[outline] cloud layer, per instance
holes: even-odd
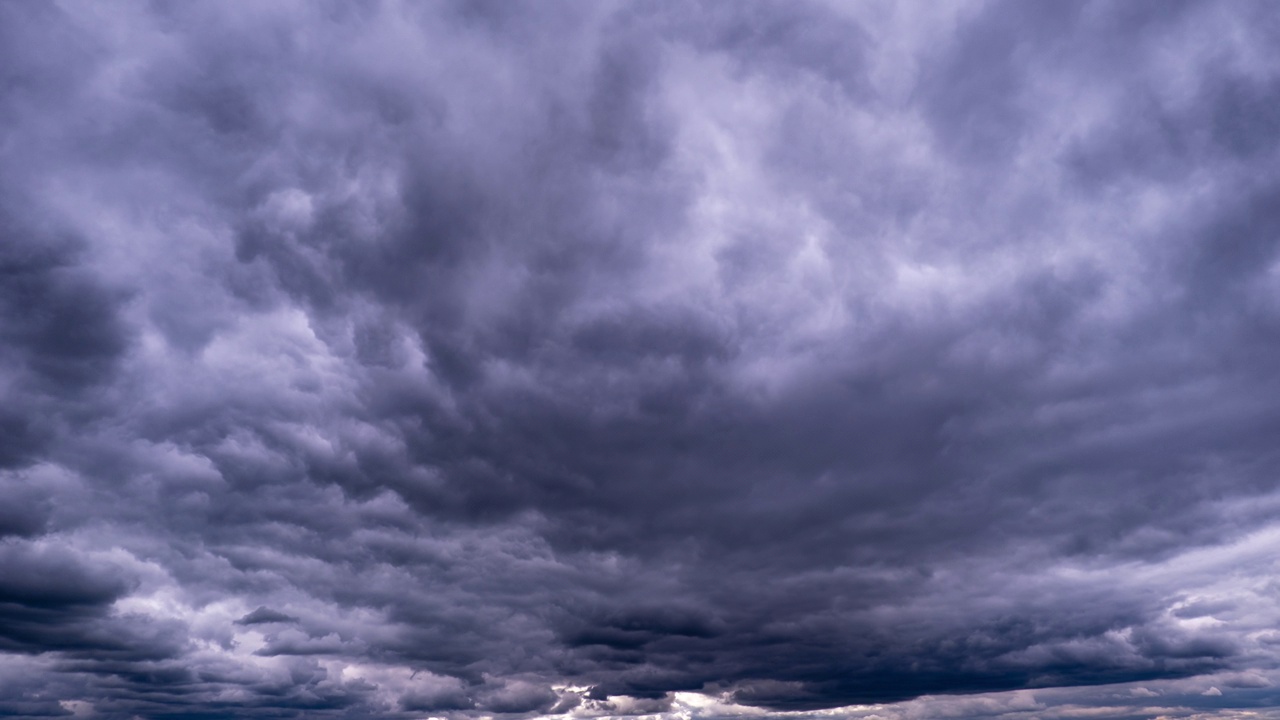
[[[702,718],[829,710],[854,718],[1218,715],[1277,705],[1280,379],[1280,17],[1268,3],[514,3],[13,3],[0,7],[0,682],[0,715],[126,718],[663,714]]]

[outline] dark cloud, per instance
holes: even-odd
[[[0,7],[0,677],[0,714],[22,717],[372,717],[680,714],[690,718],[874,704],[878,717],[1189,716],[1276,705],[1275,483],[1278,178],[1274,168],[1280,25],[1263,3],[980,3],[949,6],[740,3],[741,4],[366,3]]]
[[[264,607],[260,607],[236,621],[236,624],[243,625],[250,625],[280,623],[290,623],[297,622],[298,619],[294,617],[281,612]]]

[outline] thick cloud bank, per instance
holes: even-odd
[[[670,715],[684,718],[824,711],[859,718],[1241,715],[1280,704],[1280,133],[1280,9],[1272,2],[349,2],[3,2],[0,13],[0,716],[171,718]]]

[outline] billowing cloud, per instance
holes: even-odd
[[[1277,592],[1280,276],[1279,19],[1266,3],[593,3],[387,2],[12,4],[0,8],[0,670],[0,714],[19,717],[749,716],[783,712],[883,718],[1222,717],[1277,705]]]

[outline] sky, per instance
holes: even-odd
[[[561,1],[0,2],[0,717],[123,720],[525,718],[1024,720],[1280,717],[1280,37],[1280,7],[1270,1]]]

